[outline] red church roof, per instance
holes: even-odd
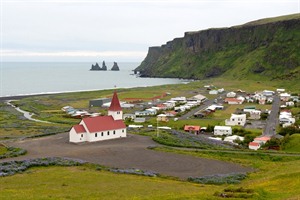
[[[87,128],[90,133],[92,133],[104,131],[114,130],[118,129],[122,129],[126,128],[126,126],[122,120],[114,120],[112,116],[99,116],[95,117],[92,117],[84,118],[83,121]]]
[[[113,96],[110,107],[109,106],[109,111],[121,111],[122,109],[120,105],[120,104],[116,91],[115,91],[113,95]]]
[[[80,134],[81,133],[85,133],[86,131],[83,125],[74,125],[73,127],[76,133]]]

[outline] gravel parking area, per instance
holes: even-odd
[[[92,143],[74,144],[68,142],[68,133],[63,134],[60,134],[41,138],[29,139],[7,143],[8,145],[25,149],[29,152],[26,155],[14,158],[0,160],[2,162],[12,160],[22,160],[30,158],[51,157],[65,157],[84,160],[93,163],[104,165],[109,167],[126,168],[137,168],[143,170],[150,170],[165,175],[177,177],[185,179],[191,176],[193,177],[217,174],[224,174],[236,172],[248,172],[253,170],[236,164],[209,159],[199,158],[191,156],[165,152],[161,152],[147,149],[147,147],[157,145],[151,138],[143,136],[129,134],[127,138],[104,141]]]

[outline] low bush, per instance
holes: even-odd
[[[75,160],[67,158],[53,157],[49,157],[45,158],[42,158],[32,159],[20,161],[12,161],[0,163],[0,177],[8,176],[13,175],[17,173],[21,173],[31,167],[46,166],[77,166],[81,165],[86,162],[79,160]]]
[[[233,173],[229,174],[224,174],[218,175],[220,174],[207,176],[197,177],[190,177],[189,176],[188,181],[197,183],[208,184],[220,185],[223,184],[237,184],[241,182],[241,180],[245,179],[247,175],[243,173]]]
[[[20,148],[10,147],[5,148],[7,149],[7,152],[1,155],[0,154],[0,159],[8,158],[12,157],[16,157],[22,155],[24,155],[28,152],[25,150]]]
[[[113,169],[109,169],[109,171],[117,173],[128,174],[142,175],[144,176],[155,177],[159,175],[158,173],[151,171],[146,171],[138,169],[131,168],[129,169],[119,169],[115,168]]]

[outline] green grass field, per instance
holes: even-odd
[[[191,183],[172,180],[156,177],[155,178],[132,175],[116,174],[105,171],[96,171],[95,167],[83,166],[81,167],[61,167],[33,168],[23,174],[8,177],[0,178],[0,193],[1,199],[76,199],[160,199],[197,199],[213,197],[213,193],[223,187],[206,185],[206,186]]]
[[[300,152],[300,134],[295,134],[290,136],[288,141],[285,145],[284,147],[284,151],[289,152]]]
[[[233,162],[252,167],[256,170],[252,173],[243,181],[239,184],[211,185],[198,184],[174,180],[169,178],[155,177],[147,177],[134,175],[116,174],[102,170],[97,172],[95,165],[86,165],[75,167],[36,167],[17,175],[0,178],[0,193],[1,199],[221,199],[214,194],[221,193],[228,189],[233,190],[240,188],[253,191],[251,199],[268,199],[272,200],[293,199],[298,199],[300,196],[300,156],[287,156],[265,155],[260,153],[246,154],[236,154],[220,152],[205,152],[193,151],[173,150],[169,148],[160,148],[156,150],[192,155],[196,156]],[[237,192],[236,195],[242,195]]]
[[[222,152],[213,152],[191,151],[175,150],[168,148],[159,148],[158,150],[173,152],[191,155],[201,157],[215,159],[237,163],[247,166],[253,167],[256,171],[250,174],[249,177],[240,184],[236,186],[230,186],[233,187],[238,187],[249,188],[254,190],[256,195],[253,199],[300,199],[300,156],[289,156],[267,155],[258,152],[254,152],[251,154],[237,154]]]

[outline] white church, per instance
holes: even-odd
[[[81,120],[79,124],[72,127],[69,133],[69,142],[75,143],[84,142],[93,142],[112,139],[126,137],[127,133],[126,130],[126,126],[122,120],[123,114],[118,97],[116,92],[114,92],[110,107],[109,108],[107,116],[88,117]]]

